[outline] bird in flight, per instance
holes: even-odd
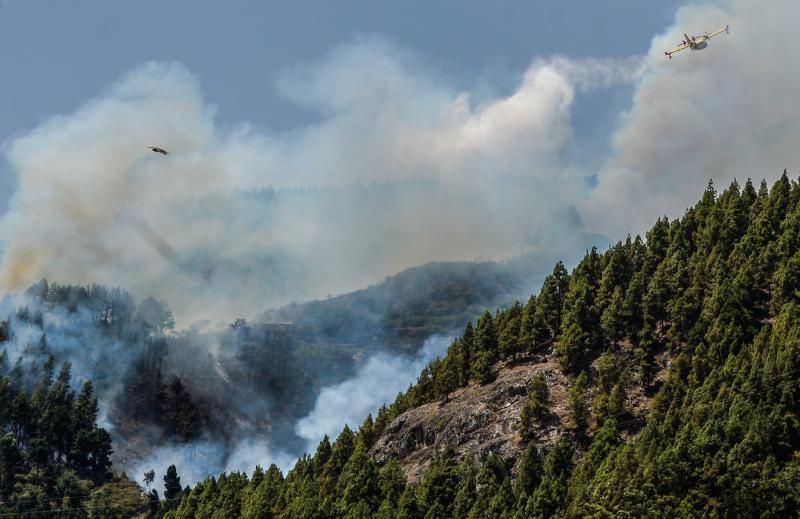
[[[151,149],[153,152],[158,153],[165,155],[167,155],[170,153],[169,152],[159,147],[149,146],[148,149]]]

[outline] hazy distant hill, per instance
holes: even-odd
[[[269,322],[290,322],[310,336],[315,335],[321,340],[373,344],[377,347],[408,347],[435,333],[448,332],[460,327],[462,323],[479,315],[486,309],[508,304],[522,295],[521,285],[529,281],[518,264],[490,262],[442,262],[411,268],[388,278],[383,282],[365,289],[329,299],[291,305],[265,313],[262,319]]]

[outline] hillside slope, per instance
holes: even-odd
[[[487,312],[454,341],[445,357],[424,368],[416,384],[364,422],[356,434],[347,427],[333,444],[324,439],[314,455],[301,458],[285,479],[275,467],[237,478],[235,489],[224,477],[199,484],[182,501],[176,515],[196,513],[206,507],[225,507],[227,515],[273,514],[277,517],[611,517],[740,516],[791,517],[800,513],[800,249],[800,185],[784,176],[771,187],[734,184],[718,195],[710,183],[701,200],[678,220],[659,219],[644,240],[628,238],[601,254],[591,249],[571,274],[559,263],[536,296],[496,314]],[[502,412],[510,393],[527,393],[517,419]],[[545,376],[536,366],[537,355],[558,363],[558,376]],[[489,442],[514,445],[520,437],[517,449],[483,448]],[[482,407],[502,413],[486,421]],[[461,397],[473,395],[468,408],[459,408]],[[458,436],[458,421],[466,421],[464,438]],[[548,426],[559,423],[553,440]],[[398,458],[412,477],[409,482]]]
[[[519,365],[506,367],[500,370],[496,380],[488,384],[475,384],[453,391],[445,400],[441,399],[409,409],[387,425],[370,450],[370,456],[382,465],[391,460],[398,460],[410,481],[417,481],[443,448],[452,448],[457,458],[472,454],[481,457],[494,453],[512,464],[526,446],[516,428],[533,377],[539,373],[543,374],[548,384],[554,405],[546,416],[536,424],[535,439],[543,445],[553,445],[568,419],[567,398],[568,380],[561,372],[556,361],[541,358]]]

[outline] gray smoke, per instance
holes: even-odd
[[[598,231],[619,237],[625,232],[640,232],[650,227],[656,218],[663,215],[680,216],[682,210],[695,202],[706,182],[712,178],[718,188],[726,187],[735,177],[741,182],[748,178],[773,180],[787,168],[795,173],[800,166],[800,149],[795,141],[800,131],[800,106],[797,102],[797,93],[800,89],[800,54],[796,49],[795,26],[800,13],[800,4],[792,0],[757,1],[753,0],[722,0],[685,6],[676,13],[675,24],[664,33],[654,37],[647,59],[648,69],[638,84],[631,109],[624,117],[613,141],[613,152],[599,176],[599,183],[583,208],[585,219]],[[683,39],[683,34],[697,35],[719,29],[730,24],[730,34],[717,35],[703,51],[682,51],[669,60],[663,54]]]

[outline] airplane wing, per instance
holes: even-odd
[[[729,27],[727,24],[725,28],[724,28],[707,35],[708,40],[709,39],[714,36],[715,36],[724,32],[729,33]]]
[[[687,43],[683,43],[674,49],[665,52],[666,55],[671,58],[671,55],[675,53],[686,49],[690,47]]]

